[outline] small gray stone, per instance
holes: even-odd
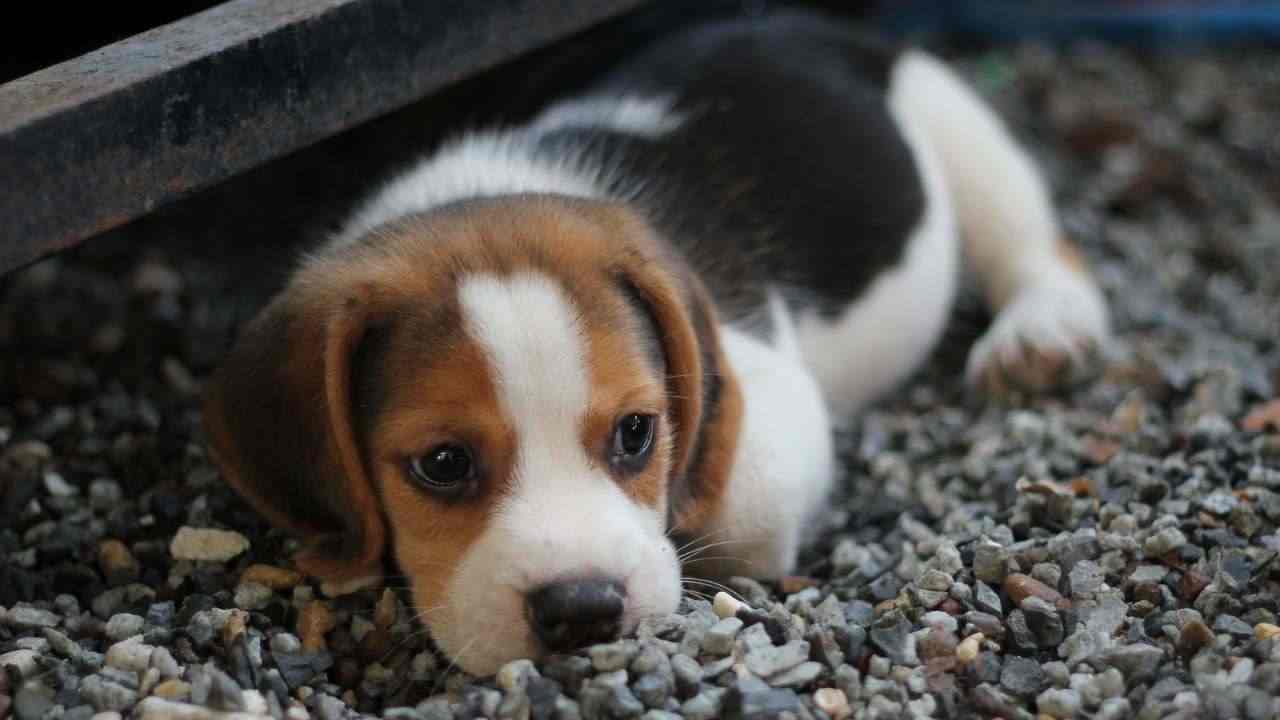
[[[1201,508],[1212,514],[1220,516],[1225,516],[1231,513],[1237,506],[1239,502],[1233,495],[1223,492],[1213,492],[1201,498],[1198,503]]]
[[[61,620],[59,616],[52,612],[29,606],[12,607],[3,617],[8,624],[21,630],[34,630],[57,627]]]
[[[1112,698],[1104,701],[1098,711],[1094,716],[1094,720],[1126,720],[1132,716],[1132,709],[1129,700],[1124,698]]]
[[[919,661],[915,648],[915,639],[911,634],[912,624],[900,611],[894,610],[886,613],[876,620],[869,633],[869,638],[872,644],[896,664],[912,666],[918,665]]]
[[[1101,589],[1105,581],[1105,574],[1102,568],[1096,563],[1090,560],[1082,560],[1074,566],[1068,576],[1070,584],[1071,594],[1077,598],[1090,596]]]
[[[454,714],[449,697],[442,695],[438,695],[427,699],[418,704],[415,708],[424,720],[453,720]]]
[[[606,703],[610,716],[617,719],[638,717],[645,712],[645,705],[624,685],[612,688]]]
[[[823,665],[815,661],[809,661],[773,676],[768,679],[769,684],[775,687],[798,688],[812,683],[823,672]]]
[[[1128,576],[1128,582],[1132,584],[1153,583],[1157,583],[1163,580],[1167,575],[1169,571],[1165,566],[1159,565],[1140,565]]]
[[[1053,661],[1043,664],[1043,669],[1047,679],[1056,686],[1061,687],[1067,687],[1070,681],[1070,672],[1068,667],[1065,663],[1058,661]]]
[[[1158,558],[1185,545],[1187,541],[1185,536],[1177,527],[1166,527],[1147,538],[1143,545],[1144,554],[1150,558]]]
[[[953,578],[946,573],[938,570],[931,569],[925,571],[916,582],[917,587],[927,590],[945,592],[949,590],[954,582]]]
[[[833,674],[835,687],[843,692],[850,702],[858,701],[861,697],[863,687],[861,675],[857,669],[847,664],[837,668]]]
[[[39,682],[27,682],[20,687],[13,699],[12,708],[16,720],[39,720],[55,706],[55,691]]]
[[[802,640],[796,640],[782,646],[756,647],[749,650],[744,659],[747,669],[757,676],[766,678],[794,667],[807,660],[809,656],[809,644]]]
[[[998,594],[986,582],[978,581],[975,586],[974,591],[974,604],[977,609],[995,616],[999,616],[1003,615],[1003,609],[1001,600]]]
[[[1013,694],[1023,697],[1032,697],[1039,693],[1046,683],[1047,677],[1041,663],[1033,659],[1011,655],[1006,658],[1001,671],[1000,680],[1000,685]]]
[[[302,648],[300,639],[296,636],[287,632],[280,632],[272,636],[270,642],[270,647],[273,653],[286,654],[292,654],[301,652]]]
[[[80,645],[65,634],[58,631],[52,628],[47,628],[42,632],[45,638],[54,652],[62,657],[73,660],[78,659],[83,651]]]
[[[673,692],[674,688],[671,679],[655,673],[648,673],[638,678],[632,685],[632,692],[645,706],[655,709],[662,709]]]
[[[274,596],[272,589],[257,582],[246,582],[238,585],[235,590],[234,599],[236,607],[248,610],[261,610],[269,605]]]
[[[999,583],[1004,580],[1009,555],[1007,549],[984,536],[975,543],[973,565],[974,573],[978,580],[989,583]]]
[[[636,641],[628,639],[611,643],[593,646],[588,651],[593,667],[599,672],[607,672],[625,668],[639,652],[639,647]]]
[[[1019,609],[1024,613],[1028,627],[1035,636],[1037,644],[1043,648],[1056,648],[1063,640],[1065,636],[1065,629],[1062,619],[1053,605],[1042,599],[1034,596],[1029,596],[1023,600]],[[1085,561],[1076,566],[1083,565]]]
[[[105,625],[105,634],[110,641],[117,642],[142,633],[145,626],[145,620],[141,616],[128,613],[119,613],[112,616]]]
[[[504,664],[495,675],[495,681],[499,688],[507,692],[524,691],[527,687],[528,683],[531,678],[540,676],[533,662],[527,659],[517,659]]]
[[[82,698],[92,704],[97,711],[112,711],[123,712],[138,702],[138,695],[135,690],[110,680],[99,674],[87,676],[82,682],[79,690]]]
[[[34,677],[37,673],[39,668],[36,651],[28,649],[18,649],[0,654],[0,669],[10,665],[17,667],[21,677],[26,678]]]
[[[1159,648],[1144,644],[1136,644],[1113,648],[1105,653],[1104,658],[1106,663],[1117,668],[1130,680],[1139,680],[1152,678],[1164,657],[1163,651]]]
[[[705,690],[681,704],[680,713],[688,720],[712,720],[720,716],[721,702],[721,694]]]
[[[327,694],[320,694],[316,698],[314,707],[320,720],[342,720],[346,708],[345,704],[339,699]]]
[[[789,713],[793,716],[797,716],[800,710],[799,698],[794,691],[783,689],[771,689],[767,688],[745,690],[736,688],[730,692],[726,702],[726,709],[729,716],[743,720],[768,720],[785,716]]]
[[[703,673],[701,665],[691,657],[681,654],[671,656],[671,665],[675,678],[678,690],[683,696],[687,696],[696,690],[703,677]]]
[[[625,686],[628,682],[630,674],[624,669],[600,673],[592,679],[591,683],[597,686],[609,688],[620,686]]]
[[[1034,653],[1038,650],[1039,644],[1037,637],[1031,630],[1026,615],[1022,610],[1018,609],[1011,612],[1006,619],[1007,637],[1009,647],[1018,654],[1029,655]]]
[[[736,617],[728,617],[718,622],[706,631],[702,641],[702,648],[705,652],[718,656],[723,656],[728,654],[732,651],[735,639],[745,623]]]
[[[1051,688],[1042,692],[1036,699],[1037,708],[1040,712],[1062,720],[1076,717],[1080,712],[1082,704],[1082,698],[1077,690]]]
[[[174,679],[180,677],[182,673],[182,668],[173,657],[167,648],[161,647],[157,647],[152,653],[150,660],[150,665],[158,671],[162,679]]]
[[[1215,620],[1213,624],[1213,628],[1215,632],[1229,634],[1238,638],[1248,638],[1253,636],[1253,628],[1248,624],[1236,617],[1231,615],[1219,615]]]

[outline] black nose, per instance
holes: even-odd
[[[625,588],[621,582],[605,578],[583,578],[552,583],[541,587],[529,593],[526,600],[533,629],[545,648],[553,652],[565,652],[588,645],[614,640],[620,635],[625,595]]]

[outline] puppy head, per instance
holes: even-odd
[[[703,406],[709,359],[717,355],[710,310],[699,287],[664,251],[643,222],[622,207],[547,196],[470,202],[401,221],[310,261],[251,325],[209,385],[204,416],[212,447],[228,480],[268,518],[307,540],[298,564],[313,575],[336,580],[380,574],[388,551],[408,578],[418,613],[441,648],[466,670],[485,675],[511,659],[608,639],[634,626],[643,615],[674,611],[680,595],[679,566],[667,534],[670,498],[690,495],[682,480],[703,438]]]

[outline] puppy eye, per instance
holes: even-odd
[[[459,490],[472,478],[474,465],[470,451],[465,446],[454,443],[446,443],[434,447],[426,453],[411,459],[409,465],[409,473],[415,481],[430,490],[448,494]]]
[[[655,416],[643,414],[628,414],[619,420],[614,430],[611,453],[613,461],[629,471],[636,471],[642,468],[652,447],[655,423]]]

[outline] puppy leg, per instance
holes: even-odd
[[[891,102],[901,115],[920,123],[939,157],[964,241],[964,250],[996,319],[971,351],[966,372],[970,382],[997,394],[1013,390],[1042,391],[1077,379],[1088,366],[1090,356],[1108,340],[1109,324],[1105,301],[1077,250],[1063,237],[1043,178],[994,112],[945,65],[925,53],[909,52],[900,59],[892,77]]]

